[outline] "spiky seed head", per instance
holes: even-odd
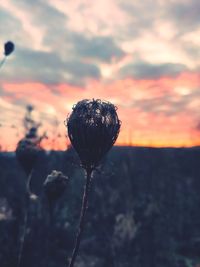
[[[42,150],[41,147],[30,139],[28,138],[23,138],[22,141],[21,139],[17,145],[16,151],[16,155],[17,159],[27,175],[29,175],[34,166],[39,155]]]
[[[4,54],[5,56],[9,56],[14,50],[15,46],[13,42],[9,41],[5,43],[4,46]]]
[[[68,135],[71,142],[74,148],[77,152],[80,158],[82,166],[87,170],[93,170],[99,163],[102,158],[111,148],[115,142],[118,136],[120,129],[121,122],[118,117],[115,106],[109,102],[103,101],[98,99],[96,100],[92,99],[92,100],[85,99],[80,101],[74,106],[71,115],[66,119],[65,124],[68,129]]]
[[[63,174],[63,173],[59,171],[53,170],[50,175],[48,175],[43,185],[44,186],[44,190],[49,201],[51,201],[51,202],[56,200],[60,197],[61,197],[65,190],[68,182],[68,177],[64,175]]]

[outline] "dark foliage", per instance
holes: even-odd
[[[199,211],[200,203],[200,148],[182,149],[125,148],[114,147],[104,160],[103,167],[94,173],[94,181],[90,197],[90,202],[87,215],[87,221],[76,265],[78,267],[196,267],[200,264],[199,250],[200,244],[200,215]],[[32,180],[32,188],[43,201],[42,186],[47,175],[53,169],[59,169],[70,178],[66,191],[56,203],[53,212],[53,220],[51,226],[50,241],[47,237],[47,230],[48,212],[44,202],[31,202],[29,224],[23,261],[25,267],[47,267],[46,260],[46,247],[49,246],[50,254],[50,263],[48,267],[66,266],[66,259],[70,257],[79,216],[83,183],[84,183],[82,170],[77,166],[77,159],[72,149],[65,152],[54,152],[40,159],[36,164]],[[26,177],[13,155],[0,153],[0,267],[16,267],[16,263],[19,241],[23,219],[25,185],[22,178]]]

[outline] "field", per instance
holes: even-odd
[[[200,148],[166,148],[114,147],[104,159],[101,166],[95,172],[93,177],[86,223],[78,257],[75,266],[80,267],[195,267],[200,265],[200,193]],[[28,226],[22,258],[23,266],[54,267],[66,266],[72,251],[80,211],[84,180],[84,171],[80,168],[78,159],[73,149],[69,149],[65,152],[51,152],[42,154],[34,170],[31,188],[39,198],[31,201],[31,207],[28,218]],[[20,238],[23,229],[25,202],[25,184],[26,176],[13,153],[0,153],[0,267],[16,267]],[[69,182],[65,193],[55,204],[53,208],[53,217],[49,225],[49,218],[47,201],[43,191],[43,183],[49,173],[54,169],[59,170],[69,177]]]

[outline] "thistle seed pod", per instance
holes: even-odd
[[[39,146],[30,139],[26,138],[25,138],[20,141],[19,142],[16,149],[16,156],[19,162],[26,173],[28,175],[29,175],[34,166],[35,163],[39,155],[39,154],[42,150]]]
[[[14,50],[15,47],[13,42],[9,41],[5,43],[4,46],[4,55],[7,56],[11,54]]]
[[[79,102],[74,106],[71,115],[67,119],[65,123],[68,129],[68,135],[71,142],[74,148],[77,152],[80,158],[82,166],[87,170],[93,170],[99,163],[102,158],[111,148],[115,142],[118,136],[120,128],[121,123],[119,119],[116,111],[116,107],[111,103],[99,100],[90,100],[86,99]]]
[[[44,187],[45,192],[49,201],[52,201],[50,202],[57,200],[62,195],[66,188],[66,186],[68,182],[68,177],[64,176],[63,173],[55,170],[53,170],[51,174],[47,176],[47,177],[43,185]]]

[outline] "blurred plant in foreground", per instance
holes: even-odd
[[[82,202],[82,206],[80,216],[79,227],[76,238],[75,244],[70,262],[68,267],[73,267],[77,256],[80,244],[82,234],[84,226],[84,221],[87,208],[88,204],[88,197],[92,176],[92,171],[96,168],[103,157],[112,147],[116,140],[118,136],[120,129],[120,122],[116,111],[116,107],[111,103],[99,100],[90,100],[86,99],[79,102],[74,106],[71,115],[67,119],[65,123],[68,129],[68,135],[71,142],[74,148],[78,154],[80,158],[81,164],[84,169],[86,173],[86,179],[83,196]]]
[[[67,176],[63,175],[63,173],[59,171],[53,170],[47,177],[44,183],[43,184],[44,191],[48,202],[48,209],[49,217],[48,224],[47,229],[48,227],[48,233],[46,251],[46,266],[49,266],[49,251],[49,242],[50,244],[52,240],[51,236],[52,228],[54,224],[53,221],[53,209],[54,205],[58,199],[62,196],[67,186],[69,180]]]
[[[39,153],[41,150],[41,148],[38,143],[33,142],[30,137],[29,139],[26,137],[19,141],[19,142],[17,146],[16,153],[16,155],[17,159],[24,170],[27,176],[29,176],[34,167],[35,164]]]
[[[53,170],[47,177],[43,185],[45,193],[47,197],[49,203],[53,203],[54,202],[60,197],[61,197],[65,190],[68,182],[68,177],[66,177],[63,173],[59,171]]]
[[[31,186],[31,182],[33,170],[35,166],[37,160],[40,154],[43,150],[40,146],[41,139],[37,137],[37,131],[35,128],[31,128],[30,130],[23,139],[18,142],[16,150],[16,155],[17,159],[24,170],[27,176],[26,187],[26,205],[24,218],[24,222],[22,236],[20,241],[21,241],[18,258],[18,267],[22,266],[21,265],[21,261],[24,245],[27,230],[28,218],[28,213],[30,204],[30,200],[36,200],[37,196],[36,195],[32,193]]]

